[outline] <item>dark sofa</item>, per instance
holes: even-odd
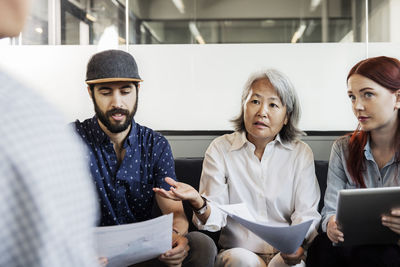
[[[199,182],[201,174],[202,168],[203,158],[175,158],[175,167],[176,175],[180,182],[182,182],[192,185],[197,191],[199,188]],[[321,211],[323,204],[323,197],[325,193],[328,167],[328,161],[315,161],[315,169],[321,193],[321,198],[319,204],[319,211]],[[188,219],[189,223],[189,231],[196,230],[195,226],[191,223],[192,215],[192,211],[188,203],[183,202],[185,213]],[[211,233],[213,232],[204,232],[215,240],[217,244],[219,232]]]

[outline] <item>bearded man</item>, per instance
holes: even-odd
[[[126,52],[118,50],[108,50],[96,54],[91,58],[87,66],[87,76],[88,92],[93,102],[96,115],[92,118],[81,122],[77,120],[75,124],[75,128],[89,149],[90,165],[91,172],[97,189],[101,211],[100,226],[117,225],[145,221],[152,218],[152,208],[155,200],[163,214],[173,213],[173,239],[172,249],[161,255],[156,259],[141,264],[140,266],[207,266],[213,266],[216,253],[216,246],[209,237],[199,232],[192,232],[187,235],[188,225],[183,208],[182,203],[160,197],[153,192],[153,187],[160,187],[168,190],[170,187],[164,180],[166,176],[175,179],[174,160],[170,146],[165,137],[149,128],[142,126],[135,122],[134,117],[137,109],[138,95],[141,80],[136,62],[132,55]]]

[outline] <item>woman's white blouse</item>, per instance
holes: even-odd
[[[320,197],[320,192],[315,173],[313,155],[309,146],[299,140],[287,144],[281,140],[279,135],[266,146],[261,162],[254,154],[255,146],[247,140],[245,133],[236,132],[216,138],[206,151],[200,183],[200,194],[208,200],[211,212],[206,224],[202,224],[194,214],[193,222],[200,230],[217,231],[222,229],[219,243],[223,248],[242,247],[257,253],[270,253],[274,251],[273,247],[223,213],[216,205],[236,204],[244,202],[252,214],[256,216],[257,221],[274,225],[294,225],[312,219],[312,223],[306,237],[309,242],[317,235],[317,230],[321,217],[317,210]]]

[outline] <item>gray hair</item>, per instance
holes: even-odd
[[[231,121],[234,125],[235,131],[246,131],[244,121],[244,106],[253,84],[260,79],[268,79],[273,86],[281,100],[283,105],[286,106],[286,113],[288,120],[287,124],[283,126],[279,133],[282,141],[289,142],[296,140],[302,135],[306,134],[299,129],[298,128],[298,123],[300,119],[300,109],[299,100],[292,84],[286,75],[274,69],[268,69],[251,74],[244,87],[241,102],[241,110],[239,115]]]

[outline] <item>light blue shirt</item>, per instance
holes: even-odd
[[[331,153],[327,178],[327,187],[324,200],[324,207],[322,211],[322,229],[326,232],[327,223],[330,217],[336,214],[338,192],[342,189],[353,189],[358,188],[352,179],[348,171],[346,163],[346,158],[348,147],[349,136],[338,138],[333,145]],[[364,182],[367,188],[387,187],[400,186],[400,168],[396,162],[394,157],[380,170],[372,155],[369,139],[364,148],[365,171],[363,173]]]
[[[98,265],[93,232],[97,215],[97,208],[94,188],[84,155],[84,146],[74,134],[72,128],[67,126],[61,115],[40,96],[4,74],[0,70],[0,190],[0,266],[13,267],[68,267],[75,266],[94,267]]]

